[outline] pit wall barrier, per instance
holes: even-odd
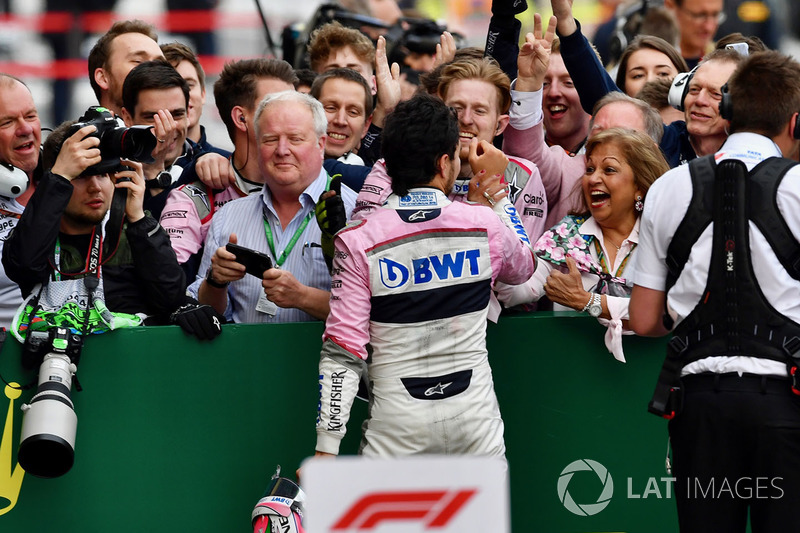
[[[279,463],[289,476],[315,448],[314,423],[318,398],[317,369],[323,324],[317,323],[272,325],[225,325],[223,334],[212,343],[201,343],[175,327],[154,327],[123,330],[87,338],[77,373],[83,390],[72,394],[78,417],[75,465],[64,477],[43,480],[23,472],[16,459],[22,416],[19,407],[33,395],[32,388],[19,395],[6,386],[0,404],[0,531],[48,531],[55,523],[61,532],[152,531],[247,532],[251,511]],[[505,428],[510,477],[512,528],[513,532],[673,532],[677,530],[673,485],[663,466],[668,443],[666,422],[646,412],[665,351],[666,339],[624,338],[626,365],[615,361],[602,344],[604,330],[593,318],[544,313],[534,315],[502,317],[499,324],[488,324],[488,347]],[[35,379],[35,372],[24,372],[19,363],[21,346],[9,337],[0,355],[0,372],[5,380],[25,384]],[[357,401],[341,453],[356,454],[366,403]],[[492,509],[486,509],[486,522],[475,531],[490,531]]]

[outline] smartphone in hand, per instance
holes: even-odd
[[[236,262],[243,264],[246,268],[246,272],[260,279],[262,278],[264,271],[274,267],[271,257],[263,253],[231,243],[226,244],[226,250],[232,253],[236,256]]]

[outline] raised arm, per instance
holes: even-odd
[[[586,112],[591,114],[596,103],[604,96],[610,92],[620,90],[611,77],[606,71],[592,46],[581,31],[580,23],[573,18],[572,7],[573,0],[551,0],[552,10],[558,21],[557,30],[561,46],[561,53],[563,60],[581,100],[582,107]]]

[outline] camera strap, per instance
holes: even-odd
[[[62,275],[76,276],[85,274],[88,277],[93,274],[98,279],[101,274],[101,269],[103,234],[102,226],[98,223],[92,231],[90,238],[90,244],[85,263],[85,269],[79,272],[71,273],[61,272],[61,246],[59,237],[56,241],[54,255],[54,281],[62,281]],[[90,289],[87,283],[85,288]]]

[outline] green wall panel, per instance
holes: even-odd
[[[15,465],[21,419],[19,404],[33,394],[29,389],[13,402],[13,431],[3,433],[0,445],[0,531],[47,531],[56,526],[62,532],[149,531],[186,531],[223,532],[248,529],[250,513],[278,463],[289,474],[313,451],[317,390],[316,369],[323,325],[315,324],[229,325],[214,343],[200,343],[175,327],[140,328],[91,337],[86,342],[78,372],[83,392],[72,392],[78,418],[75,466],[61,479],[40,479],[26,474],[19,489],[8,473]],[[625,338],[626,365],[618,362],[603,348],[603,328],[587,317],[540,315],[506,317],[489,326],[488,343],[497,392],[505,422],[514,532],[675,532],[675,508],[663,466],[667,441],[666,422],[647,413],[646,408],[664,355],[665,339]],[[577,516],[561,504],[557,482],[566,465],[585,458],[603,464],[613,480],[613,495],[603,510],[591,516]],[[578,471],[566,487],[575,504],[594,504],[605,486],[593,471]],[[20,345],[9,339],[0,355],[0,372],[7,381],[28,382],[36,377],[19,367]],[[366,405],[358,401],[342,452],[355,453]],[[0,395],[0,421],[6,421],[10,400]]]

